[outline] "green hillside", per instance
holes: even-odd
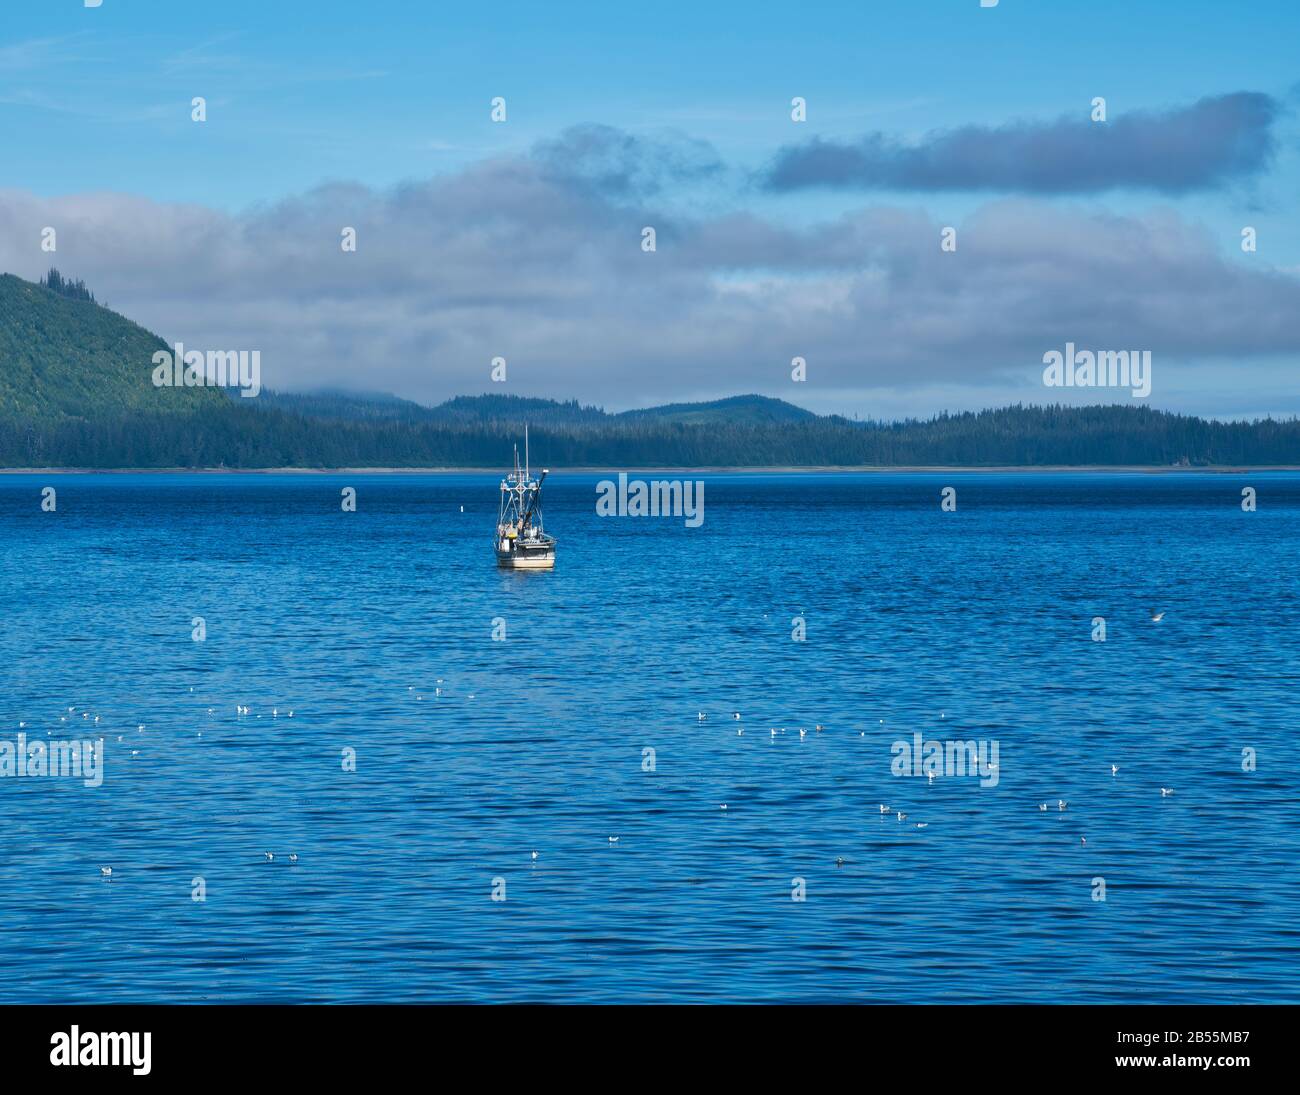
[[[0,417],[17,417],[30,422],[47,422],[69,417],[86,418],[136,412],[185,415],[220,404],[226,398],[218,390],[198,388],[155,388],[152,382],[152,355],[168,344],[140,326],[90,300],[74,299],[6,273],[0,276]]]

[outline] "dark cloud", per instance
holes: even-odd
[[[818,186],[842,188],[927,191],[986,190],[1043,194],[1091,193],[1116,188],[1139,188],[1174,194],[1221,187],[1232,181],[1249,178],[1267,169],[1275,153],[1272,125],[1282,109],[1278,101],[1263,93],[1242,92],[1202,99],[1190,106],[1162,113],[1115,111],[1106,123],[1071,117],[1051,122],[1015,122],[999,127],[969,126],[931,133],[918,143],[909,145],[878,131],[850,144],[819,140],[781,150],[763,177],[765,187],[779,192]]]
[[[547,176],[555,180],[584,186],[613,199],[645,198],[659,193],[667,183],[689,183],[718,175],[724,167],[709,143],[674,133],[648,137],[634,135],[607,125],[587,124],[566,129],[556,139],[537,142],[531,156]]]

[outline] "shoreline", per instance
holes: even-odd
[[[839,465],[800,466],[708,466],[674,467],[648,465],[637,467],[578,466],[550,469],[551,474],[657,474],[662,475],[707,474],[795,474],[986,473],[1026,473],[1151,474],[1240,474],[1264,472],[1300,472],[1300,465],[1210,465],[1197,467],[1134,465],[996,465],[992,466],[948,465],[849,466]],[[260,475],[467,475],[502,475],[502,469],[490,467],[358,467],[322,468],[283,467],[273,468],[109,468],[35,467],[31,468],[0,468],[0,475]]]

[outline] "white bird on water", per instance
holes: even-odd
[[[1169,788],[1161,787],[1160,790],[1162,797],[1166,797],[1174,793],[1174,788]]]
[[[922,829],[928,826],[928,823],[917,823],[916,826],[917,829]]]
[[[726,802],[722,804],[720,804],[720,810],[725,811],[728,809]]]
[[[806,729],[800,727],[799,732],[800,739],[806,738]]]
[[[1118,772],[1118,766],[1112,763],[1111,768],[1111,772],[1112,776],[1116,776]]]
[[[111,878],[112,872],[112,867],[100,867],[101,875],[106,878]]]
[[[737,735],[739,736],[743,736],[744,732],[744,728],[738,728],[737,731]]]
[[[733,719],[738,720],[741,718],[741,714],[739,712],[735,712],[734,714],[733,712]]]
[[[880,803],[879,809],[880,814],[884,815],[890,812],[890,807],[886,805]]]
[[[1040,811],[1047,811],[1048,807],[1047,803],[1041,803],[1039,807]]]
[[[609,836],[607,841],[611,844],[619,842],[619,837],[615,836]]]
[[[535,861],[538,857],[538,852],[534,849],[530,854],[531,860]]]
[[[1059,810],[1065,810],[1067,807],[1067,803],[1063,800],[1058,800],[1057,806]]]
[[[1152,622],[1160,622],[1163,618],[1166,612],[1162,611],[1161,612],[1153,614],[1151,618]]]
[[[707,717],[705,713],[699,712],[701,713],[697,713],[697,721],[705,721]]]
[[[273,861],[274,857],[273,853],[269,851],[265,851],[264,854],[266,861]]]
[[[906,813],[899,811],[896,815],[898,820],[900,823],[906,819],[907,815]]]
[[[291,853],[289,856],[289,860],[292,864],[298,862],[298,855],[295,853]]]

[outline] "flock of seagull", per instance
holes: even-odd
[[[882,820],[892,812],[899,823],[906,821],[908,814],[904,811],[894,809],[885,804],[879,804],[878,809]],[[770,736],[773,740],[778,736],[786,733],[786,728],[770,728]],[[1162,786],[1159,790],[1162,797],[1167,797],[1174,794],[1174,789]],[[1059,798],[1056,804],[1057,811],[1066,811],[1069,803]],[[704,712],[697,712],[697,722],[707,722],[709,715]],[[1166,613],[1161,612],[1151,615],[1152,622],[1159,622]],[[915,829],[924,829],[929,826],[929,822],[914,822]],[[1119,766],[1112,763],[1110,769],[1112,777],[1118,776]],[[1039,803],[1039,812],[1049,811],[1049,803]],[[807,732],[805,728],[798,728],[800,739],[805,738]],[[738,721],[742,718],[740,712],[733,712],[732,719]],[[824,729],[821,724],[815,724],[815,733],[821,733]],[[835,866],[840,867],[844,862],[843,857],[837,857]],[[725,811],[729,808],[725,802],[719,805],[720,811]],[[936,777],[930,774],[927,782],[932,785]],[[1081,845],[1087,845],[1086,837],[1081,835],[1080,839]],[[998,769],[998,764],[988,764],[989,769]],[[940,719],[946,719],[946,712],[940,712]],[[743,735],[745,729],[739,728],[736,734]],[[879,719],[880,724],[884,725],[885,719]],[[860,736],[865,737],[865,731],[860,731]],[[534,852],[532,857],[536,859],[538,853]],[[610,837],[611,843],[618,839]]]
[[[91,725],[99,725],[103,716],[87,711],[81,711],[81,718]],[[236,717],[248,716],[253,713],[249,705],[235,704]],[[112,882],[113,868],[109,866],[100,866],[100,875],[106,881]],[[59,716],[59,722],[67,723],[70,716],[76,716],[76,705],[67,707],[65,714]],[[299,862],[298,853],[290,853],[287,858],[290,863],[295,864]],[[265,851],[263,855],[266,862],[274,861],[275,856],[271,851]],[[281,713],[277,707],[273,707],[270,716],[273,720],[278,719]],[[145,724],[137,724],[137,733],[145,733],[147,728]],[[21,721],[17,724],[20,730],[27,729],[27,721]],[[294,710],[288,709],[283,713],[289,718],[294,718]],[[215,716],[216,712],[215,708],[207,708],[208,716]],[[139,755],[139,749],[131,749],[131,756]],[[116,740],[122,743],[125,736],[118,734]],[[54,730],[47,730],[47,736],[53,736]],[[204,735],[198,730],[195,735],[200,738]],[[257,714],[255,718],[262,718],[262,714]]]
[[[908,814],[882,803],[877,806],[881,821],[892,812],[900,824],[907,820]],[[247,717],[253,714],[250,705],[235,704],[236,717]],[[102,716],[83,711],[80,717],[96,725],[100,723]],[[108,881],[112,880],[113,870],[112,866],[101,866],[101,877]],[[788,731],[785,727],[769,729],[770,738],[774,739]],[[435,684],[434,697],[443,696],[443,679],[439,678]],[[1069,803],[1059,798],[1056,804],[1057,811],[1066,811]],[[1160,787],[1161,797],[1167,797],[1174,794],[1174,788]],[[417,694],[414,686],[408,686],[408,690],[419,702],[425,698],[422,693]],[[66,715],[60,716],[60,722],[68,722],[68,716],[75,713],[75,707],[69,706]],[[265,862],[274,862],[275,856],[272,851],[263,851]],[[701,723],[708,721],[708,713],[697,711],[697,721]],[[1159,622],[1166,614],[1162,611],[1151,615],[1152,622]],[[619,836],[611,835],[607,839],[610,846],[619,844]],[[297,853],[290,853],[287,858],[292,865],[299,862]],[[271,719],[278,719],[281,714],[277,706],[271,709]],[[929,822],[913,822],[917,830],[928,828]],[[743,721],[740,711],[734,711],[731,719],[736,722]],[[535,863],[539,857],[539,851],[531,850],[529,859]],[[1039,803],[1039,812],[1049,811],[1049,802]],[[1119,771],[1118,765],[1110,764],[1111,776],[1117,776]],[[799,726],[798,733],[801,740],[805,738],[808,730]],[[814,724],[814,733],[821,734],[825,728],[820,724]],[[845,861],[842,856],[835,859],[836,867],[842,867]],[[294,718],[294,710],[286,708],[285,717]],[[145,724],[137,724],[137,732],[144,733],[146,728]],[[719,803],[719,809],[724,812],[728,810],[728,803]],[[737,736],[743,736],[745,732],[743,725],[737,729]],[[207,708],[208,716],[215,716],[215,708]],[[930,774],[927,781],[932,784],[936,776]],[[26,722],[19,722],[19,729],[26,728]],[[1081,844],[1086,845],[1086,837],[1080,836]],[[942,712],[939,719],[946,719],[946,712]],[[138,755],[138,750],[132,750],[132,756]],[[865,731],[860,731],[860,736],[865,738]],[[118,735],[117,741],[123,741],[122,735]],[[879,719],[880,724],[884,725],[885,719]],[[469,694],[468,698],[472,700],[475,695]],[[202,731],[196,735],[202,738]],[[263,718],[260,713],[255,718]]]

